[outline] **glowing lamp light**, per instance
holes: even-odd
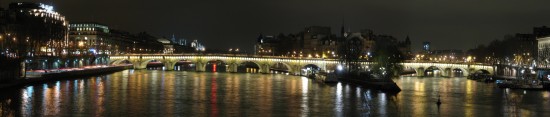
[[[94,49],[90,49],[88,50],[94,54],[96,54],[96,50]]]
[[[343,66],[339,64],[337,67],[337,70],[342,71],[343,70]]]
[[[53,10],[53,6],[42,4],[40,4],[40,7],[44,9],[48,12],[52,12]]]

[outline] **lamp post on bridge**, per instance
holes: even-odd
[[[229,48],[228,53],[231,55],[233,53],[233,49],[231,48]]]
[[[234,49],[230,48],[229,48],[228,52],[231,56],[231,53],[235,58],[236,56],[236,54],[238,54],[240,50],[239,48]]]

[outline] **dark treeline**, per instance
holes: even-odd
[[[507,35],[501,40],[496,39],[492,41],[487,45],[482,45],[484,44],[479,45],[475,48],[468,51],[470,54],[476,57],[475,62],[484,63],[491,63],[500,61],[505,62],[518,61],[527,62],[532,60],[537,57],[537,42],[535,38],[531,35],[521,34],[514,35]]]

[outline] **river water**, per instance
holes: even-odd
[[[153,116],[157,115],[170,116],[393,116],[546,116],[550,116],[550,91],[528,91],[496,88],[495,84],[472,81],[465,78],[436,78],[402,77],[393,79],[403,91],[396,94],[390,94],[343,83],[333,84],[320,83],[304,77],[275,74],[216,73],[149,70],[126,70],[108,75],[81,79],[64,80],[9,89],[2,89],[0,96],[0,116]],[[439,107],[436,103],[439,95],[442,103]]]

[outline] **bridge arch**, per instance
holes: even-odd
[[[172,70],[189,71],[196,71],[196,63],[194,61],[187,59],[173,59],[173,61],[169,63],[169,66],[167,67],[174,69]]]
[[[477,69],[472,72],[479,72],[486,73],[490,73],[490,71],[483,69]]]
[[[419,67],[414,69],[416,73],[416,76],[424,76],[425,68],[423,67]]]
[[[140,65],[136,68],[140,69],[144,69],[147,68],[148,63],[152,62],[153,61],[160,61],[158,62],[162,63],[165,68],[168,66],[164,65],[165,62],[166,64],[166,61],[164,61],[156,59],[147,59],[142,61],[137,65]]]
[[[301,67],[296,70],[299,70],[309,65],[314,65],[319,68],[321,69],[319,70],[323,70],[327,69],[325,68],[328,63],[324,62],[326,63],[321,62],[321,60],[304,60],[299,63],[297,64]]]
[[[232,72],[242,72],[239,70],[243,70],[247,73],[259,73],[263,70],[261,66],[262,65],[257,62],[248,60],[246,60],[244,61],[235,62],[235,63],[229,65],[230,67],[231,69],[232,67]],[[249,69],[245,66],[248,66],[245,64],[249,63],[254,64],[257,69]],[[244,67],[244,69],[241,68]]]
[[[228,68],[227,70],[228,64],[222,60],[212,59],[208,61],[207,60],[206,64],[204,64],[205,71],[210,72],[229,72]]]
[[[288,73],[291,74],[295,73],[295,72],[292,68],[290,64],[283,62],[274,62],[271,66],[270,64],[271,68],[270,69],[281,65],[285,67]]]
[[[119,60],[114,60],[109,63],[111,65],[118,65],[122,63],[126,63],[125,62],[133,64],[132,61],[131,61],[127,59],[117,59]]]
[[[446,76],[445,72],[445,68],[443,68],[439,66],[435,65],[430,65],[432,66],[429,66],[423,70],[424,73],[422,74],[426,74],[423,76],[426,76],[432,74],[435,76],[433,77],[437,77],[438,75],[441,76]],[[430,69],[433,72],[429,72]]]
[[[467,76],[469,75],[469,71],[465,68],[459,67],[458,67],[451,68],[452,72],[451,71],[452,75],[450,74],[448,75],[451,77],[457,77],[455,76],[454,75],[455,72],[454,71],[460,70],[462,74],[461,73],[462,77]]]

